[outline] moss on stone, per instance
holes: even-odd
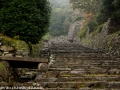
[[[14,47],[17,51],[28,50],[29,50],[29,48],[26,42],[23,41],[15,38],[15,39],[9,37],[2,34],[0,34],[0,37],[2,37],[2,41],[1,39],[2,44],[7,45]]]
[[[3,63],[0,62],[0,70],[4,68],[6,67],[4,66]]]

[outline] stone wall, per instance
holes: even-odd
[[[4,57],[28,57],[29,53],[29,49],[27,45],[24,41],[16,40],[10,38],[6,36],[4,36],[0,34],[0,58],[1,56]],[[10,85],[13,83],[13,79],[15,82],[16,78],[15,72],[14,68],[10,67],[9,62],[0,60],[0,82],[2,86],[2,83],[4,87],[4,85],[6,86],[5,84],[7,84],[7,86]]]
[[[119,56],[120,54],[120,36],[119,34],[120,30],[117,28],[116,30],[116,26],[115,24],[115,28],[114,30],[112,25],[113,19],[111,20],[110,18],[104,25],[101,31],[102,32],[97,32],[96,34],[95,32],[88,34],[90,33],[86,33],[86,36],[82,38],[80,38],[80,44],[83,44],[81,45],[86,46],[90,48],[103,50],[109,53],[111,53]],[[111,31],[112,30],[114,31]]]
[[[70,41],[71,42],[79,42],[79,38],[77,36],[79,35],[77,35],[79,30],[83,25],[84,20],[83,17],[83,10],[78,9],[74,9],[72,14],[71,17],[71,18],[73,21],[70,26],[68,31],[68,35],[66,36],[66,40]],[[78,18],[79,18],[79,19],[78,20]]]
[[[28,57],[29,53],[29,48],[27,44],[23,41],[11,39],[11,38],[3,36],[0,36],[0,56],[14,57],[12,56],[17,57]]]

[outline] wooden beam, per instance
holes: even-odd
[[[0,60],[9,61],[20,61],[24,62],[22,61],[29,62],[33,62],[44,63],[48,63],[48,59],[42,58],[36,58],[24,57],[0,57]]]

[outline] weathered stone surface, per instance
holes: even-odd
[[[114,74],[112,75],[116,74],[116,75],[120,74],[120,70],[116,69],[110,69],[108,72],[109,75],[111,75]]]
[[[71,68],[49,68],[49,70],[58,71],[71,71]]]
[[[15,49],[14,48],[10,46],[2,45],[1,47],[0,45],[0,50],[1,50],[5,52],[14,51]]]
[[[42,78],[44,78],[45,72],[39,72],[36,76],[35,81],[37,82],[41,81]]]
[[[38,66],[38,70],[43,71],[48,71],[48,65],[45,63],[39,63]]]
[[[47,77],[48,78],[57,78],[58,77],[60,72],[58,71],[49,71]]]
[[[9,53],[4,55],[6,57],[13,57],[14,54],[13,53]]]
[[[48,67],[52,67],[51,68],[55,65],[53,65],[55,62],[55,60],[50,60],[49,65],[48,63]]]
[[[76,85],[76,83],[74,82],[60,82],[59,84],[60,88],[74,88]]]
[[[86,71],[74,71],[76,70],[72,71],[69,73],[72,75],[78,76],[81,75],[85,75],[86,73]]]
[[[103,74],[107,72],[107,69],[99,68],[101,67],[90,67],[88,71],[88,73],[93,74],[100,74],[98,73]]]
[[[108,86],[108,88],[116,88],[114,89],[118,88],[116,89],[120,88],[120,82],[110,82]]]
[[[59,77],[57,81],[60,82],[68,82],[69,80],[69,78],[67,77],[60,77],[60,79]]]
[[[48,82],[56,82],[57,80],[57,78],[52,78],[48,79]]]
[[[49,82],[47,86],[45,87],[49,90],[57,90],[55,89],[64,90],[98,90],[112,90],[113,87],[113,90],[114,90],[115,86],[117,87],[115,90],[118,88],[119,88],[119,73],[116,74],[116,72],[111,73],[109,76],[108,73],[109,71],[110,73],[111,67],[114,72],[114,70],[113,69],[118,69],[118,71],[120,67],[119,64],[119,58],[118,60],[114,59],[117,57],[112,58],[112,56],[105,53],[99,50],[95,50],[84,47],[80,48],[82,47],[79,45],[68,43],[70,44],[62,43],[58,44],[54,44],[52,49],[53,49],[57,52],[55,53],[51,51],[52,55],[54,55],[54,64],[51,66],[55,68],[53,68],[49,67],[46,78],[49,78],[42,81],[47,82]],[[49,79],[51,78],[56,78],[52,80]],[[51,80],[50,81],[46,81],[49,80]],[[58,83],[57,85],[55,84]]]
[[[22,55],[17,55],[14,57],[22,57]]]
[[[57,88],[58,87],[58,83],[56,82],[57,83],[53,82],[50,82],[46,85],[50,88]]]
[[[25,82],[23,85],[26,87],[33,86],[33,82]]]

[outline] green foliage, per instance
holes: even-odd
[[[34,44],[39,42],[39,41],[45,34],[48,30],[50,14],[51,9],[49,4],[47,0],[5,0],[3,4],[2,3],[3,7],[1,7],[0,12],[0,28],[2,33],[13,38],[14,37],[18,36],[19,38],[19,39],[23,40],[28,43],[29,42]],[[0,2],[1,3],[2,0]]]
[[[11,46],[15,48],[16,51],[21,51],[26,50],[24,51],[29,51],[29,48],[25,41],[20,40],[11,38],[0,33],[0,37],[2,37],[2,43],[5,45]]]
[[[84,38],[88,29],[88,27],[85,27],[79,31],[78,35],[80,38]]]
[[[120,9],[116,10],[113,14],[113,17],[118,18],[120,18]]]
[[[100,33],[104,25],[105,24],[100,24],[102,25],[96,26],[96,29],[92,32],[90,34],[91,37],[93,37],[97,34]]]
[[[119,36],[120,36],[120,30],[115,33],[116,34]]]
[[[120,0],[114,0],[113,3],[115,7],[116,8],[120,8]]]
[[[100,33],[104,25],[105,24],[100,24],[102,25],[99,25],[95,31],[95,33]]]
[[[94,21],[92,21],[88,23],[87,26],[89,29],[89,33],[93,32],[96,28],[97,27],[97,23]]]
[[[51,36],[58,36],[65,35],[69,32],[68,31],[70,24],[71,20],[70,22],[71,18],[70,20],[71,12],[68,4],[70,3],[66,2],[68,0],[65,0],[62,2],[58,0],[50,0],[50,1],[52,5],[52,12],[50,26],[49,31]]]
[[[31,57],[35,58],[39,58],[40,56],[39,57],[40,48],[42,47],[42,43],[44,42],[40,41],[39,43],[32,45],[32,52]]]
[[[92,34],[90,35],[96,35],[94,34],[100,33],[104,24],[102,24],[98,26],[96,22],[94,21],[92,21],[88,23],[84,28],[80,30],[78,34],[80,38],[84,38],[86,35],[88,29],[90,31],[88,32]]]
[[[50,29],[50,35],[54,36],[58,36],[62,34],[62,35],[66,33],[67,32],[63,32],[65,31],[64,24],[64,22],[66,17],[65,16],[65,12],[63,12],[61,8],[57,8],[53,9],[51,20]]]
[[[41,39],[46,40],[47,40],[51,38],[51,35],[48,33]]]
[[[102,0],[102,4],[100,10],[100,14],[99,12],[97,18],[96,18],[98,23],[101,24],[107,21],[109,17],[110,19],[111,17],[114,18],[120,18],[120,0]]]

